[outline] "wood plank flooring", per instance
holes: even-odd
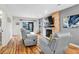
[[[36,46],[25,47],[23,43],[22,44],[22,40],[20,40],[20,38],[16,36],[14,37],[13,37],[9,43],[5,46],[1,48],[0,49],[0,54],[40,54],[41,52],[41,48],[40,50],[39,46],[36,45]]]

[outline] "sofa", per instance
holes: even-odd
[[[75,36],[79,36],[75,34],[75,35],[74,37],[73,34],[75,33],[69,32],[60,32],[56,34],[60,36],[59,37],[57,41],[56,40],[56,45],[55,54],[64,54],[66,50],[67,49],[68,49],[69,44],[72,43],[78,45],[79,45],[79,39],[75,37]]]
[[[55,54],[64,54],[66,49],[67,49],[67,48],[69,44],[70,42],[71,44],[71,37],[70,32],[58,32],[60,33],[56,33],[56,34],[58,38],[56,38],[56,39],[55,52]]]
[[[27,30],[23,28],[21,30],[22,35],[22,39],[25,46],[32,46],[37,44],[37,39],[36,35],[31,33]]]

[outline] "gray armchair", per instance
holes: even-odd
[[[37,39],[36,35],[28,34],[27,33],[27,37],[28,38],[24,39],[24,42],[25,46],[30,46],[38,44],[37,43]]]
[[[23,41],[25,46],[30,46],[38,44],[37,43],[37,39],[36,35],[32,34],[27,30],[23,28],[21,29],[22,37]]]

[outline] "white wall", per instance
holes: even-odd
[[[20,31],[21,27],[20,23],[19,18],[17,18],[13,17],[12,24],[12,35],[20,35],[21,37],[21,32]],[[17,21],[19,24],[20,25],[16,25]]]
[[[42,35],[45,36],[46,36],[46,30],[44,26],[46,25],[44,24],[45,20],[44,17],[42,20],[43,24],[42,22]]]
[[[35,33],[39,32],[39,20],[35,20],[37,21],[34,21],[34,31]]]

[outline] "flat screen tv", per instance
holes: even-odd
[[[64,16],[63,23],[64,24],[63,27],[66,28],[78,28],[79,26],[79,14],[77,15],[73,15],[65,17]]]
[[[48,20],[50,24],[54,24],[52,16],[50,16],[49,15]]]

